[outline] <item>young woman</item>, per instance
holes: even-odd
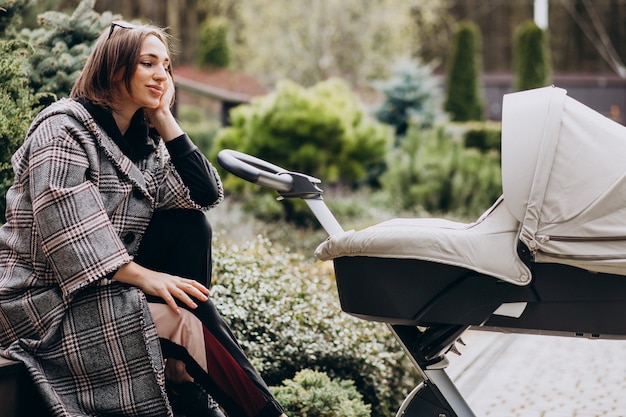
[[[68,99],[62,99],[42,111],[32,123],[24,143],[12,159],[16,179],[7,194],[7,221],[0,229],[0,354],[24,363],[54,416],[172,416],[170,403],[189,416],[221,416],[223,409],[229,417],[284,416],[283,411],[243,353],[208,296],[211,270],[211,229],[203,212],[223,200],[223,189],[216,170],[186,136],[171,113],[174,89],[167,35],[154,26],[114,22],[99,38]],[[213,407],[211,397],[221,406]]]

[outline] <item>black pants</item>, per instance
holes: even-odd
[[[190,311],[202,322],[207,355],[208,374],[191,357],[183,346],[179,346],[168,340],[162,339],[163,356],[177,359],[185,362],[188,372],[198,384],[202,385],[220,405],[230,417],[276,417],[283,413],[281,406],[276,403],[267,386],[248,360],[229,328],[220,315],[210,298],[207,302],[196,301],[198,308]],[[187,278],[194,279],[209,287],[211,279],[211,249],[212,229],[204,213],[193,210],[175,209],[155,213],[141,243],[135,262],[147,268]],[[164,302],[159,297],[148,297],[149,302]]]

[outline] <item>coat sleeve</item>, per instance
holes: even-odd
[[[34,145],[31,149],[28,171],[29,185],[34,217],[34,230],[39,236],[43,251],[66,298],[76,291],[105,276],[131,260],[129,255],[106,213],[100,192],[94,183],[88,180],[89,163],[86,153],[79,143],[68,135],[61,135],[38,146]]]
[[[218,173],[214,166],[207,162],[207,167],[215,183],[215,192],[218,197],[207,205],[203,205],[197,202],[192,198],[190,190],[185,184],[181,176],[177,170],[163,141],[161,141],[159,152],[164,162],[162,174],[163,178],[160,185],[158,195],[156,199],[157,203],[157,209],[185,208],[189,209],[206,210],[213,208],[219,204],[224,198],[224,192],[222,183]]]

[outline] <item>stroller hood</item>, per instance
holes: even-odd
[[[530,249],[536,262],[550,262],[567,264],[592,271],[626,275],[626,160],[626,128],[567,96],[564,89],[547,87],[504,96],[502,128],[502,175],[504,200],[509,210],[521,223],[519,239]]]

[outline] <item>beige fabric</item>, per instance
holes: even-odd
[[[626,192],[626,127],[617,123],[566,95],[564,90],[552,87],[505,95],[503,110],[502,157],[504,200],[508,208],[522,224],[519,237],[531,250],[536,262],[567,264],[596,272],[626,275],[626,207],[624,203]]]
[[[184,309],[180,309],[180,314],[176,314],[170,307],[165,304],[155,303],[149,303],[149,309],[155,323],[157,331],[159,337],[167,339],[181,346],[184,346],[193,359],[200,365],[205,372],[208,372],[205,343],[203,329],[201,321],[190,312]]]
[[[528,284],[532,274],[516,254],[519,223],[508,211],[500,198],[489,210],[474,223],[468,224],[433,218],[401,219],[393,219],[359,231],[349,231],[331,236],[317,248],[315,254],[320,260],[327,260],[345,256],[362,256],[390,258],[418,259],[463,267],[519,285]]]

